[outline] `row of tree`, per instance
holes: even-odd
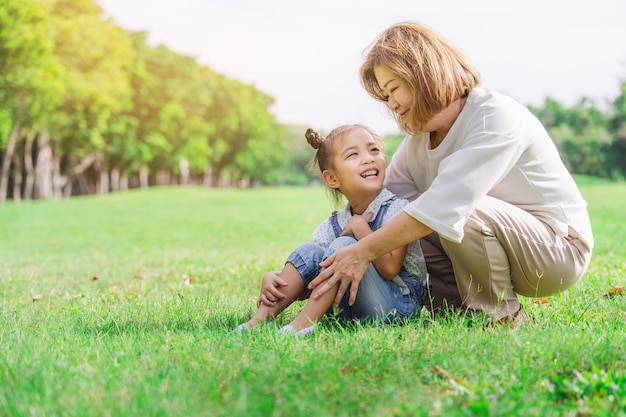
[[[545,100],[543,107],[529,107],[532,112],[537,115],[547,129],[555,142],[566,165],[572,173],[594,176],[616,180],[626,178],[626,82],[621,82],[619,94],[614,100],[606,103],[604,111],[600,109],[595,103],[585,98],[581,99],[579,103],[570,108],[566,108],[559,103],[549,98]]]
[[[273,98],[251,86],[216,73],[194,59],[175,52],[164,46],[150,47],[146,34],[127,32],[105,17],[101,8],[91,0],[4,0],[0,15],[0,204],[8,197],[15,199],[45,198],[110,191],[129,187],[172,183],[174,176],[178,182],[202,182],[212,186],[243,179],[253,179],[267,183],[276,182],[289,163],[285,128],[279,125],[269,110]]]
[[[270,111],[273,99],[253,86],[225,77],[200,64],[194,59],[161,46],[153,47],[148,44],[146,33],[125,31],[103,15],[102,9],[92,0],[5,0],[0,12],[0,201],[67,196],[73,194],[101,193],[135,187],[176,183],[202,183],[209,186],[257,183],[268,184],[303,184],[311,179],[306,167],[312,152],[302,139],[303,128],[279,125]],[[626,178],[626,84],[622,82],[620,95],[603,110],[585,98],[569,109],[548,98],[542,107],[530,107],[549,130],[572,173],[614,178]],[[391,154],[401,137],[388,137]]]
[[[564,162],[571,173],[599,177],[614,180],[624,180],[626,176],[626,82],[622,82],[619,87],[620,91],[616,98],[603,104],[602,109],[594,102],[586,98],[580,99],[578,103],[569,108],[550,98],[546,98],[542,106],[528,106],[529,110],[538,117],[547,130],[557,146]],[[389,153],[393,154],[404,137],[399,135],[386,138]]]

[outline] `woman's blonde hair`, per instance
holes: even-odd
[[[332,130],[325,138],[316,131],[310,128],[306,130],[305,137],[310,146],[316,150],[315,154],[309,164],[309,169],[314,170],[315,166],[319,167],[320,174],[329,169],[334,169],[333,161],[339,140],[345,138],[347,134],[360,129],[364,130],[370,134],[383,153],[385,152],[385,143],[380,137],[369,128],[363,125],[356,124],[350,125],[343,125]],[[342,194],[339,189],[329,188],[333,202],[337,207],[342,203]]]
[[[370,46],[360,72],[361,82],[368,93],[377,100],[387,103],[387,99],[377,82],[374,72],[375,67],[386,67],[410,87],[413,97],[413,105],[406,120],[413,123],[402,123],[401,127],[409,133],[415,133],[411,127],[426,123],[457,99],[465,96],[480,83],[480,76],[478,72],[455,47],[435,32],[417,23],[404,22],[393,25],[383,32],[378,39]]]

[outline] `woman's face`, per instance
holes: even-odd
[[[385,98],[388,108],[397,115],[401,124],[407,124],[413,128],[415,128],[407,118],[413,105],[413,96],[408,85],[387,67],[381,66],[374,67],[374,73],[377,83]]]
[[[449,112],[455,108],[451,106],[436,114],[426,122],[418,122],[412,118],[413,95],[408,84],[386,67],[374,67],[374,74],[378,84],[386,100],[388,108],[397,115],[400,125],[408,127],[412,133],[416,133],[421,132],[425,133],[439,131],[447,132],[458,115],[458,111],[454,113]]]

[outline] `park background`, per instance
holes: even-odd
[[[129,10],[138,16],[148,15],[162,23],[176,45],[182,41],[170,32],[177,27],[200,56],[179,52],[167,46],[160,25],[153,29],[158,33],[123,28],[93,0],[7,0],[0,11],[0,202],[8,198],[14,201],[102,193],[154,185],[195,184],[216,187],[271,185],[304,185],[314,179],[305,166],[312,154],[302,137],[307,126],[326,132],[336,124],[360,122],[377,128],[387,139],[390,156],[401,139],[400,131],[388,127],[393,120],[380,104],[364,95],[347,94],[358,85],[358,66],[362,50],[379,31],[372,28],[343,62],[333,51],[341,46],[341,29],[345,25],[346,41],[355,42],[346,18],[360,9],[347,10],[342,2],[330,8],[328,2],[319,2],[320,10],[340,12],[341,19],[310,6],[295,14],[291,2],[272,1],[259,7],[254,1],[202,3],[187,0],[176,7],[163,1],[149,3],[101,1],[126,20],[133,20],[119,10]],[[571,173],[611,179],[622,179],[626,170],[626,92],[624,82],[626,53],[620,40],[626,24],[620,24],[620,2],[600,1],[591,5],[579,2],[551,3],[549,7],[535,2],[516,6],[523,25],[508,13],[498,19],[485,11],[494,29],[464,42],[496,59],[505,81],[494,76],[490,60],[486,78],[524,98],[524,90],[535,90],[540,86],[559,95],[568,92],[566,103],[547,95],[527,105],[547,127]],[[202,61],[227,62],[231,55],[248,82],[217,71]],[[540,40],[524,17],[532,10],[536,26],[574,29],[564,38],[558,32]],[[271,21],[271,15],[292,11],[295,22],[271,32],[259,22]],[[535,61],[522,54],[509,68],[503,66],[525,42],[532,45]],[[517,43],[503,46],[496,43],[497,33],[509,24]],[[204,43],[193,43],[183,25],[187,16],[196,38],[202,39],[202,27],[210,34]],[[282,89],[261,77],[256,83],[253,74],[274,73],[283,81]],[[399,0],[381,8],[402,15],[407,3]],[[216,20],[228,18],[229,32],[214,36]],[[568,62],[560,77],[551,70],[551,62]],[[280,95],[278,99],[256,86],[264,82]],[[585,87],[613,88],[602,97]],[[542,11],[562,17],[552,23],[541,17]],[[427,7],[415,9],[405,14],[428,16]],[[296,40],[308,34],[300,48],[289,37],[292,29]],[[452,24],[459,22],[458,12],[445,14]],[[332,45],[324,35],[326,16]],[[266,60],[252,52],[261,48],[266,52]],[[513,69],[523,70],[533,64],[524,77]],[[299,106],[308,111],[310,119],[298,112]],[[571,97],[573,91],[587,92],[581,97]],[[297,78],[300,70],[311,79]],[[285,111],[285,100],[295,113]],[[332,109],[333,119],[322,111]],[[361,9],[378,8],[366,3]],[[503,11],[494,1],[493,10]],[[378,107],[366,111],[365,104]],[[293,94],[303,103],[297,106]],[[570,34],[579,34],[572,43]],[[381,19],[391,18],[381,11]],[[321,91],[315,96],[311,88]],[[247,4],[252,10],[241,10]]]
[[[503,328],[487,330],[464,314],[432,320],[426,313],[402,326],[377,326],[366,323],[344,328],[327,319],[311,339],[280,338],[272,325],[250,335],[233,335],[232,329],[252,313],[262,273],[279,268],[291,248],[309,238],[313,229],[333,207],[306,167],[311,155],[301,135],[307,126],[325,131],[343,121],[338,109],[351,106],[337,89],[315,85],[324,95],[314,101],[306,90],[296,95],[315,109],[338,93],[337,120],[311,114],[311,120],[287,117],[282,103],[258,83],[222,72],[191,54],[152,40],[150,32],[119,26],[96,2],[87,0],[4,0],[0,12],[0,237],[0,416],[262,415],[483,416],[520,415],[553,416],[626,416],[625,298],[626,236],[622,211],[625,204],[626,70],[608,82],[616,87],[605,96],[583,95],[565,100],[547,97],[527,105],[545,123],[589,204],[596,244],[588,273],[574,288],[550,298],[522,300],[533,325],[510,332]],[[621,20],[620,3],[599,1],[589,5],[588,22]],[[535,21],[548,24],[550,14],[540,18],[541,6],[569,20],[581,2],[540,2]],[[601,62],[605,44],[580,43],[579,63]],[[391,154],[402,136],[380,124]],[[579,77],[578,82],[567,81],[574,92],[595,82],[591,77]],[[179,10],[193,1],[169,2],[173,20]],[[345,122],[367,122],[376,116],[347,116]],[[556,35],[544,42],[555,51],[563,40]],[[624,55],[621,39],[615,31],[615,55]],[[356,81],[357,63],[349,65],[351,83]],[[291,318],[301,305],[295,305],[277,325]],[[140,14],[142,2],[123,2]],[[290,2],[254,2],[295,8]],[[310,11],[324,31],[324,16]],[[582,24],[577,27],[584,37],[594,38]],[[248,18],[238,31],[259,21]],[[358,53],[371,39],[359,39]],[[203,2],[221,8],[226,1]],[[324,60],[326,49],[310,60]],[[541,70],[527,76],[541,80]],[[154,1],[155,10],[168,2]],[[500,2],[480,1],[497,8]],[[538,42],[530,35],[519,40]]]

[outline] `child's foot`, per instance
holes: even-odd
[[[249,331],[259,326],[259,324],[265,323],[265,321],[260,320],[254,317],[244,323],[240,324],[237,328],[240,331]]]
[[[304,336],[309,335],[314,333],[315,329],[315,325],[313,325],[303,328],[299,330],[296,330],[292,325],[288,324],[279,329],[278,333],[283,334],[292,334],[298,336]]]
[[[247,326],[247,323],[242,323],[233,330],[233,333],[243,333],[250,332],[251,330],[251,328]]]

